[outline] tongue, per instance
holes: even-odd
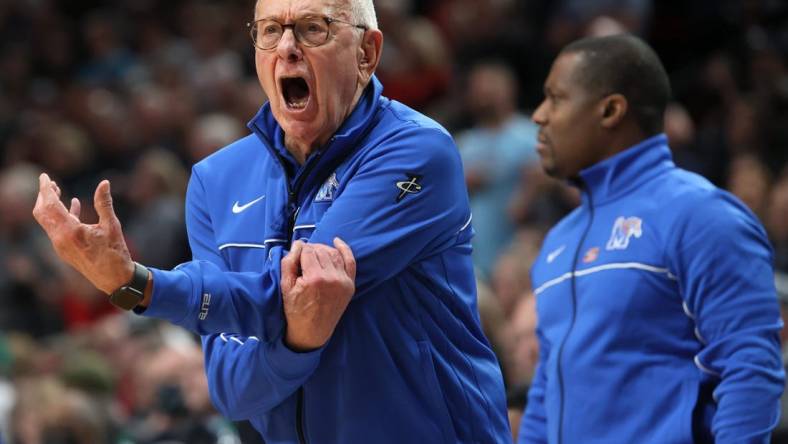
[[[309,97],[309,89],[304,79],[298,78],[284,80],[284,87],[285,85],[284,91],[286,100],[289,106],[296,108],[300,108],[305,107]]]

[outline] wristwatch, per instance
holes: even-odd
[[[109,297],[110,302],[114,305],[125,310],[130,310],[136,307],[144,298],[144,293],[149,277],[149,270],[141,264],[134,262],[134,271],[130,281],[113,292]]]

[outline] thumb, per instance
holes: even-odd
[[[109,223],[117,219],[113,207],[113,202],[110,190],[110,183],[108,180],[104,180],[99,183],[96,189],[94,196],[94,207],[99,217],[99,224],[104,224]]]
[[[356,269],[356,263],[351,249],[349,245],[341,239],[339,237],[335,237],[333,242],[335,246],[340,253],[343,259],[345,266],[345,270],[347,274],[351,279],[351,280],[355,281]]]
[[[301,252],[303,248],[303,242],[297,240],[292,246],[292,248],[288,254],[281,260],[281,280],[280,284],[283,291],[288,290],[294,286],[298,276]]]

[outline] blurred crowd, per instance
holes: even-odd
[[[82,218],[93,222],[92,193],[100,179],[110,178],[115,202],[133,257],[146,265],[168,268],[190,258],[183,219],[183,198],[191,164],[248,132],[245,125],[265,100],[254,73],[253,50],[245,24],[251,19],[254,1],[180,0],[161,2],[150,0],[0,0],[0,395],[0,442],[26,444],[85,443],[259,443],[244,424],[232,424],[215,413],[208,398],[198,340],[180,329],[119,312],[92,286],[58,260],[31,215],[41,170],[53,175],[66,195],[83,200]],[[483,0],[375,0],[379,21],[386,40],[378,74],[387,94],[435,118],[454,134],[462,157],[474,215],[474,259],[478,274],[480,316],[501,362],[510,396],[510,413],[515,430],[538,353],[529,271],[547,229],[579,203],[577,191],[542,174],[534,147],[537,129],[528,116],[541,100],[542,83],[559,48],[580,36],[627,32],[640,34],[656,48],[670,75],[675,97],[664,119],[677,164],[701,174],[740,197],[764,223],[774,247],[777,286],[783,307],[788,308],[788,4],[778,0]]]

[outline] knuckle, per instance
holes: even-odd
[[[68,245],[68,240],[64,234],[60,232],[56,232],[51,235],[51,240],[53,245],[56,250],[62,250]]]
[[[321,275],[316,276],[316,285],[323,288],[332,286],[334,283],[332,277],[324,274],[319,274]]]
[[[309,288],[317,287],[321,285],[321,278],[318,276],[310,276],[304,278],[304,284]]]

